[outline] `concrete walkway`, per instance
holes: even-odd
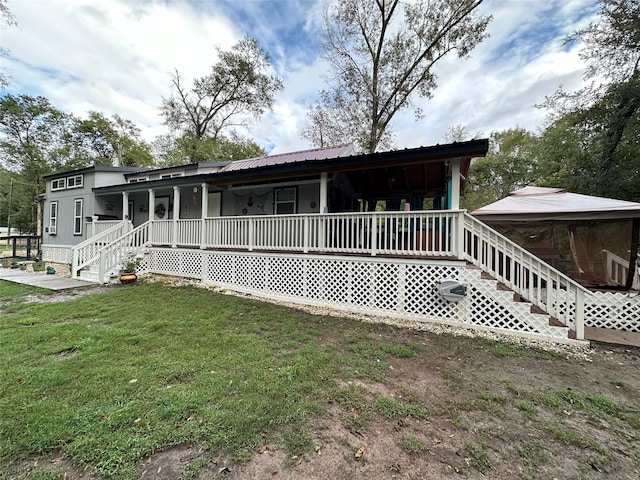
[[[56,291],[93,286],[98,284],[84,280],[53,275],[49,275],[44,272],[40,273],[23,271],[18,269],[8,268],[0,268],[0,280],[4,280],[43,288]]]

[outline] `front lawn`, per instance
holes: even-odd
[[[340,318],[317,316],[247,298],[219,294],[205,289],[142,282],[64,301],[33,298],[41,291],[0,281],[0,478],[66,479],[62,459],[91,472],[95,479],[140,479],[154,458],[180,447],[200,454],[180,466],[180,478],[250,477],[249,471],[269,477],[275,468],[270,464],[260,470],[255,463],[270,459],[261,452],[282,452],[281,478],[385,478],[408,470],[423,478],[440,478],[448,473],[470,478],[543,478],[580,479],[631,478],[640,470],[640,380],[637,350],[596,348],[585,357],[492,340],[422,332]],[[226,471],[217,463],[222,452],[234,466]]]

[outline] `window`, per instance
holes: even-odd
[[[57,219],[58,201],[50,202],[49,219],[49,226],[48,230],[51,235],[56,235]]]
[[[60,179],[56,179],[51,181],[51,189],[52,191],[65,189],[65,180],[66,179],[62,178]]]
[[[129,183],[137,183],[141,182],[148,181],[148,176],[144,176],[146,177],[129,178]]]
[[[75,175],[77,176],[67,177],[67,187],[68,189],[75,188],[79,188],[83,187],[83,175]]]
[[[180,177],[184,176],[183,172],[178,172],[176,173],[162,174],[160,177],[160,179],[167,179],[171,178]]]
[[[296,213],[296,190],[295,186],[290,188],[281,188],[275,190],[275,214],[292,214]]]
[[[76,199],[74,202],[74,235],[82,235],[82,221],[83,199]]]

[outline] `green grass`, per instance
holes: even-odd
[[[41,454],[62,450],[78,463],[92,466],[103,478],[134,478],[137,460],[167,447],[189,441],[206,441],[211,450],[225,449],[240,457],[258,447],[261,431],[282,430],[289,451],[298,453],[311,444],[300,432],[307,419],[321,410],[319,387],[330,385],[340,366],[332,346],[318,346],[318,333],[304,326],[298,312],[193,288],[171,288],[158,284],[140,284],[133,288],[119,289],[63,303],[14,305],[12,312],[0,318],[1,353],[0,442],[0,462],[5,464],[25,454]],[[2,284],[2,294],[26,291]],[[314,316],[304,320],[313,326]]]
[[[343,352],[333,344],[321,344],[321,333],[332,320],[242,298],[222,295],[194,287],[173,288],[159,283],[140,283],[132,287],[118,288],[65,302],[42,304],[15,301],[25,295],[47,291],[0,281],[0,298],[11,300],[0,319],[0,385],[0,464],[11,465],[28,455],[62,453],[78,464],[92,467],[102,478],[135,478],[139,460],[171,446],[189,442],[201,442],[212,451],[227,451],[238,461],[248,460],[258,448],[264,434],[275,435],[291,457],[313,450],[313,439],[304,428],[310,419],[322,413],[328,392],[333,392],[342,409],[355,411],[359,420],[365,423],[376,410],[386,416],[425,416],[422,407],[398,404],[390,399],[367,399],[359,387],[339,388],[336,378],[383,378],[389,357],[408,358],[415,356],[420,348],[414,344],[375,343],[365,332],[349,340]]]
[[[50,290],[16,283],[2,280],[0,280],[0,301],[16,300],[27,295],[48,295],[52,292]]]
[[[537,351],[492,340],[440,336],[427,347],[399,339],[395,344],[385,327],[314,315],[244,298],[220,295],[204,289],[145,282],[63,302],[29,303],[25,296],[49,291],[0,281],[0,441],[0,478],[61,479],[60,469],[25,471],[35,455],[67,457],[79,467],[87,466],[105,479],[137,479],[140,461],[175,445],[198,444],[211,454],[224,454],[239,462],[248,461],[265,444],[285,451],[289,462],[306,456],[325,441],[321,425],[336,420],[355,437],[376,435],[381,424],[395,428],[396,444],[416,461],[425,459],[434,438],[428,429],[445,428],[466,456],[450,465],[458,474],[472,468],[487,475],[501,468],[500,445],[514,446],[521,479],[539,478],[556,451],[580,449],[579,473],[614,472],[620,463],[619,450],[640,465],[637,448],[640,414],[635,404],[624,405],[624,395],[613,397],[569,388],[553,389],[528,377],[521,366],[535,361],[548,365],[549,358],[537,358]],[[184,465],[181,479],[195,478],[207,465],[207,458],[197,458]],[[424,370],[436,377],[433,388],[418,383],[415,389],[405,374]],[[637,385],[616,380],[622,376],[609,378],[606,386],[628,396]],[[521,377],[485,367],[516,364]],[[390,458],[386,464],[391,472],[400,472],[400,458]],[[609,437],[588,434],[590,424]],[[362,445],[346,443],[356,453]],[[400,331],[396,338],[415,338]]]
[[[625,410],[621,405],[601,395],[585,394],[564,389],[550,390],[534,394],[533,399],[538,403],[556,410],[563,410],[570,409],[585,412],[599,417],[612,416],[616,416]]]
[[[427,452],[428,448],[424,441],[419,438],[415,437],[405,438],[402,442],[402,446],[405,451],[410,454],[421,454]]]

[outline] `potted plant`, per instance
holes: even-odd
[[[133,253],[129,252],[125,258],[122,265],[119,279],[121,283],[127,284],[134,283],[137,279],[136,271],[139,266],[142,260]]]

